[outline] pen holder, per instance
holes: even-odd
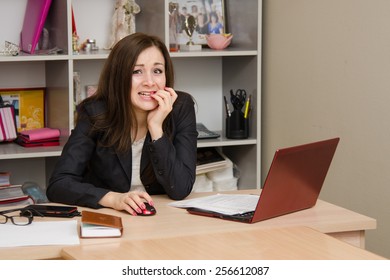
[[[241,111],[235,110],[234,110],[229,117],[226,118],[226,136],[227,138],[236,139],[244,139],[248,138],[249,134],[249,119],[244,117],[244,115]]]

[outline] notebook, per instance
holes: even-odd
[[[234,215],[217,213],[213,211],[190,207],[186,210],[192,214],[207,216],[248,223],[253,223],[279,216],[313,207],[316,203],[337,147],[340,138],[334,138],[317,142],[286,148],[280,149],[276,151],[261,193],[254,211]]]
[[[28,0],[27,3],[20,40],[21,40],[20,45],[22,51],[32,54],[34,54],[37,45],[41,35],[45,22],[52,0]]]

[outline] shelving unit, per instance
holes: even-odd
[[[222,136],[218,139],[198,141],[198,147],[218,146],[237,166],[241,174],[238,188],[260,188],[261,116],[261,28],[262,0],[225,0],[225,10],[228,21],[228,30],[234,37],[230,47],[222,51],[216,51],[205,47],[199,52],[172,52],[171,56],[175,65],[176,77],[176,89],[191,93],[196,101],[197,121],[202,122],[210,129],[219,131]],[[82,86],[97,84],[100,71],[110,51],[104,49],[109,40],[111,18],[114,8],[115,0],[67,0],[65,1],[53,1],[47,20],[52,43],[63,49],[63,53],[56,55],[34,55],[22,54],[16,57],[0,56],[0,88],[46,87],[47,126],[60,128],[64,144],[74,124],[73,109],[73,71],[80,71]],[[28,181],[34,181],[45,187],[55,161],[60,154],[63,146],[40,148],[24,148],[12,143],[0,144],[0,170],[11,171],[11,181],[16,184]],[[229,90],[239,88],[246,89],[247,93],[252,95],[252,109],[250,117],[250,133],[248,139],[234,140],[225,138],[225,115],[223,96],[229,97]],[[136,17],[136,30],[162,37],[169,45],[168,22],[168,5],[171,0],[136,0],[142,10]],[[6,40],[17,43],[27,0],[14,1],[7,0],[1,2],[0,23],[4,26],[10,26],[12,32],[8,29],[4,36],[0,38],[0,43]],[[88,38],[95,38],[100,51],[89,53],[71,54],[71,9],[72,5],[74,12],[79,36],[81,41]]]

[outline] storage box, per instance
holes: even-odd
[[[213,191],[213,182],[207,178],[206,174],[199,174],[201,175],[197,175],[196,178],[193,188],[192,192],[209,192]]]

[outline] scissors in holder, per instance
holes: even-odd
[[[242,110],[242,109],[245,104],[247,95],[245,90],[243,89],[238,89],[234,94],[232,89],[231,91],[230,89],[231,101],[231,102],[234,108],[234,110]]]

